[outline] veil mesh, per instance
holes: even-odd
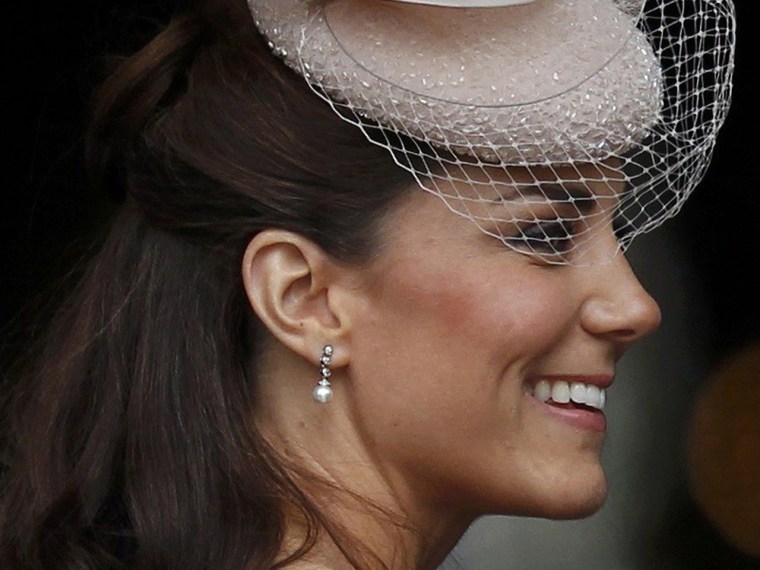
[[[635,237],[654,228],[677,213],[706,170],[731,98],[735,29],[734,8],[730,0],[537,0],[522,6],[471,9],[426,7],[374,0],[248,0],[254,19],[276,55],[297,70],[342,119],[356,125],[372,143],[386,148],[398,166],[410,172],[421,188],[442,198],[452,211],[473,221],[479,229],[513,249],[553,264],[588,264],[624,251]]]

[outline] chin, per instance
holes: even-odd
[[[574,485],[572,490],[567,489],[560,493],[552,500],[546,502],[544,512],[539,516],[546,518],[560,520],[569,520],[586,518],[596,513],[603,505],[606,499],[608,490],[606,479],[602,472],[598,480],[593,481],[589,480]]]
[[[522,499],[504,514],[560,520],[569,520],[585,518],[594,514],[602,507],[606,499],[608,490],[606,478],[600,465],[592,471],[587,469],[575,471],[574,477],[559,476],[548,481],[544,480],[528,489],[522,495]]]
[[[570,520],[586,518],[596,513],[603,505],[606,499],[607,493],[606,486],[600,489],[595,493],[576,503],[564,505],[553,513],[549,518],[560,520]]]

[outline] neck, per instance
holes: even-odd
[[[349,438],[316,439],[304,445],[304,433],[320,433],[322,437],[328,435],[326,430],[302,430],[299,438],[284,433],[271,424],[265,429],[259,424],[271,448],[278,450],[281,462],[299,490],[307,500],[310,508],[306,511],[295,501],[285,508],[286,536],[281,553],[283,558],[293,554],[316,533],[313,547],[302,560],[304,569],[353,570],[357,568],[382,568],[390,570],[433,570],[438,567],[471,523],[475,517],[456,513],[444,507],[432,509],[429,504],[381,469]]]
[[[286,535],[281,554],[284,558],[298,551],[306,539],[317,533],[313,548],[302,560],[303,568],[328,568],[332,570],[371,568],[435,570],[475,518],[442,505],[432,506],[429,497],[422,497],[392,466],[375,456],[360,434],[360,418],[353,417],[350,405],[341,405],[338,395],[325,407],[314,404],[310,397],[310,386],[302,380],[314,375],[310,368],[299,369],[297,363],[288,368],[289,360],[281,355],[271,363],[270,376],[260,375],[264,392],[258,400],[268,404],[255,411],[254,422],[273,450],[277,450],[280,461],[310,505],[308,517],[295,497],[285,511]]]
[[[381,568],[389,570],[436,570],[461,537],[469,523],[430,524],[423,528],[418,524],[412,522],[397,510],[392,511],[386,506],[356,495],[355,491],[336,488],[333,484],[311,481],[307,495],[318,511],[320,519],[311,530],[304,515],[295,508],[287,509],[286,524],[286,535],[281,552],[281,560],[293,554],[316,532],[316,540],[307,554],[288,567],[294,570],[354,570],[358,568]]]

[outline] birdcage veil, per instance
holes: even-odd
[[[342,118],[363,131],[368,140],[387,149],[399,167],[409,170],[422,189],[440,196],[452,211],[471,220],[483,231],[512,248],[557,264],[582,264],[599,257],[593,238],[608,234],[611,222],[617,234],[605,257],[626,249],[633,239],[676,214],[704,174],[730,103],[735,31],[734,10],[731,0],[528,0],[522,5],[487,8],[446,8],[380,0],[248,0],[254,20],[275,53],[305,78],[312,89]]]

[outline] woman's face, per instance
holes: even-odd
[[[613,380],[616,362],[630,343],[657,328],[660,317],[658,306],[642,288],[623,256],[595,265],[579,267],[552,264],[519,251],[519,231],[530,233],[531,228],[502,227],[495,230],[518,237],[516,251],[480,231],[472,222],[451,212],[438,197],[416,190],[387,220],[381,252],[362,275],[361,299],[352,321],[349,398],[353,419],[372,458],[395,490],[408,501],[476,516],[489,511],[566,519],[591,514],[603,503],[607,488],[599,460],[605,426],[604,415],[585,406],[540,401],[533,393],[537,382],[544,380],[607,387]],[[552,203],[528,205],[516,202],[478,206],[484,208],[512,208],[512,213],[544,219],[536,224],[549,224],[556,215]],[[588,246],[606,260],[615,244],[611,224]],[[583,182],[589,191],[606,199],[616,199],[609,183]],[[593,180],[597,168],[583,174]]]

